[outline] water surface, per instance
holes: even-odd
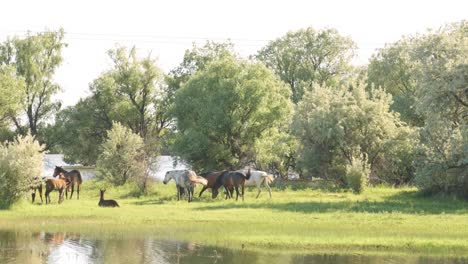
[[[0,230],[0,263],[68,263],[177,263],[263,263],[267,264],[306,263],[322,263],[326,264],[337,263],[353,264],[364,263],[442,263],[450,264],[459,263],[468,263],[468,258],[439,258],[419,256],[404,257],[392,256],[343,255],[337,254],[288,254],[252,251],[247,248],[230,248],[207,246],[195,243],[159,239],[153,236],[143,237],[127,237],[123,234],[97,237],[70,232],[35,232]]]

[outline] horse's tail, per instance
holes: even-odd
[[[271,175],[269,174],[264,177],[265,178],[265,182],[268,184],[272,183],[274,181],[274,177]]]
[[[82,178],[81,174],[77,169],[77,182],[80,186],[82,183]]]
[[[198,183],[204,185],[205,187],[208,183],[207,179],[203,178],[204,177],[197,176],[195,172],[189,170],[188,172],[187,170],[187,175],[189,179],[192,183]]]

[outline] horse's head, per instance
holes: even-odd
[[[173,177],[173,176],[171,172],[172,171],[167,171],[165,175],[165,177],[163,181],[164,184],[167,184]]]
[[[55,166],[54,172],[53,175],[54,178],[60,174],[60,173],[64,171],[62,167],[59,166]]]

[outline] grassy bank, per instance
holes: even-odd
[[[67,200],[61,205],[57,205],[57,193],[52,194],[53,205],[31,204],[24,200],[9,210],[0,211],[0,226],[5,229],[26,230],[70,231],[93,235],[141,236],[151,234],[164,238],[195,241],[208,245],[226,246],[238,249],[243,245],[249,248],[302,252],[324,252],[347,253],[447,255],[468,255],[468,202],[450,198],[429,198],[420,196],[415,189],[372,188],[359,195],[338,190],[332,191],[321,188],[301,185],[284,185],[273,189],[273,200],[265,192],[255,200],[256,190],[247,191],[245,202],[220,199],[212,200],[209,193],[191,203],[176,200],[174,185],[155,184],[149,195],[138,198],[132,197],[132,188],[107,188],[106,199],[117,199],[121,208],[99,208],[97,204],[99,199],[99,185],[89,181],[84,184],[80,200]]]

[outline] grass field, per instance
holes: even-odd
[[[100,183],[88,181],[83,184],[80,200],[65,200],[63,204],[57,204],[57,193],[52,193],[52,205],[31,204],[24,199],[9,210],[0,211],[0,228],[19,230],[73,231],[96,236],[103,235],[135,236],[154,235],[169,239],[188,240],[205,244],[239,248],[243,245],[252,249],[262,249],[298,252],[324,252],[380,254],[468,256],[468,205],[466,201],[444,197],[423,197],[413,188],[396,189],[387,187],[370,188],[360,195],[338,189],[322,188],[300,184],[284,184],[273,188],[273,198],[269,200],[267,192],[263,192],[259,199],[255,199],[256,189],[247,190],[245,202],[221,199],[212,200],[208,191],[201,199],[196,198],[192,203],[176,200],[174,183],[164,185],[158,182],[152,186],[149,195],[137,198],[132,196],[133,190],[131,186],[107,189],[106,199],[117,199],[121,208],[98,208]]]

